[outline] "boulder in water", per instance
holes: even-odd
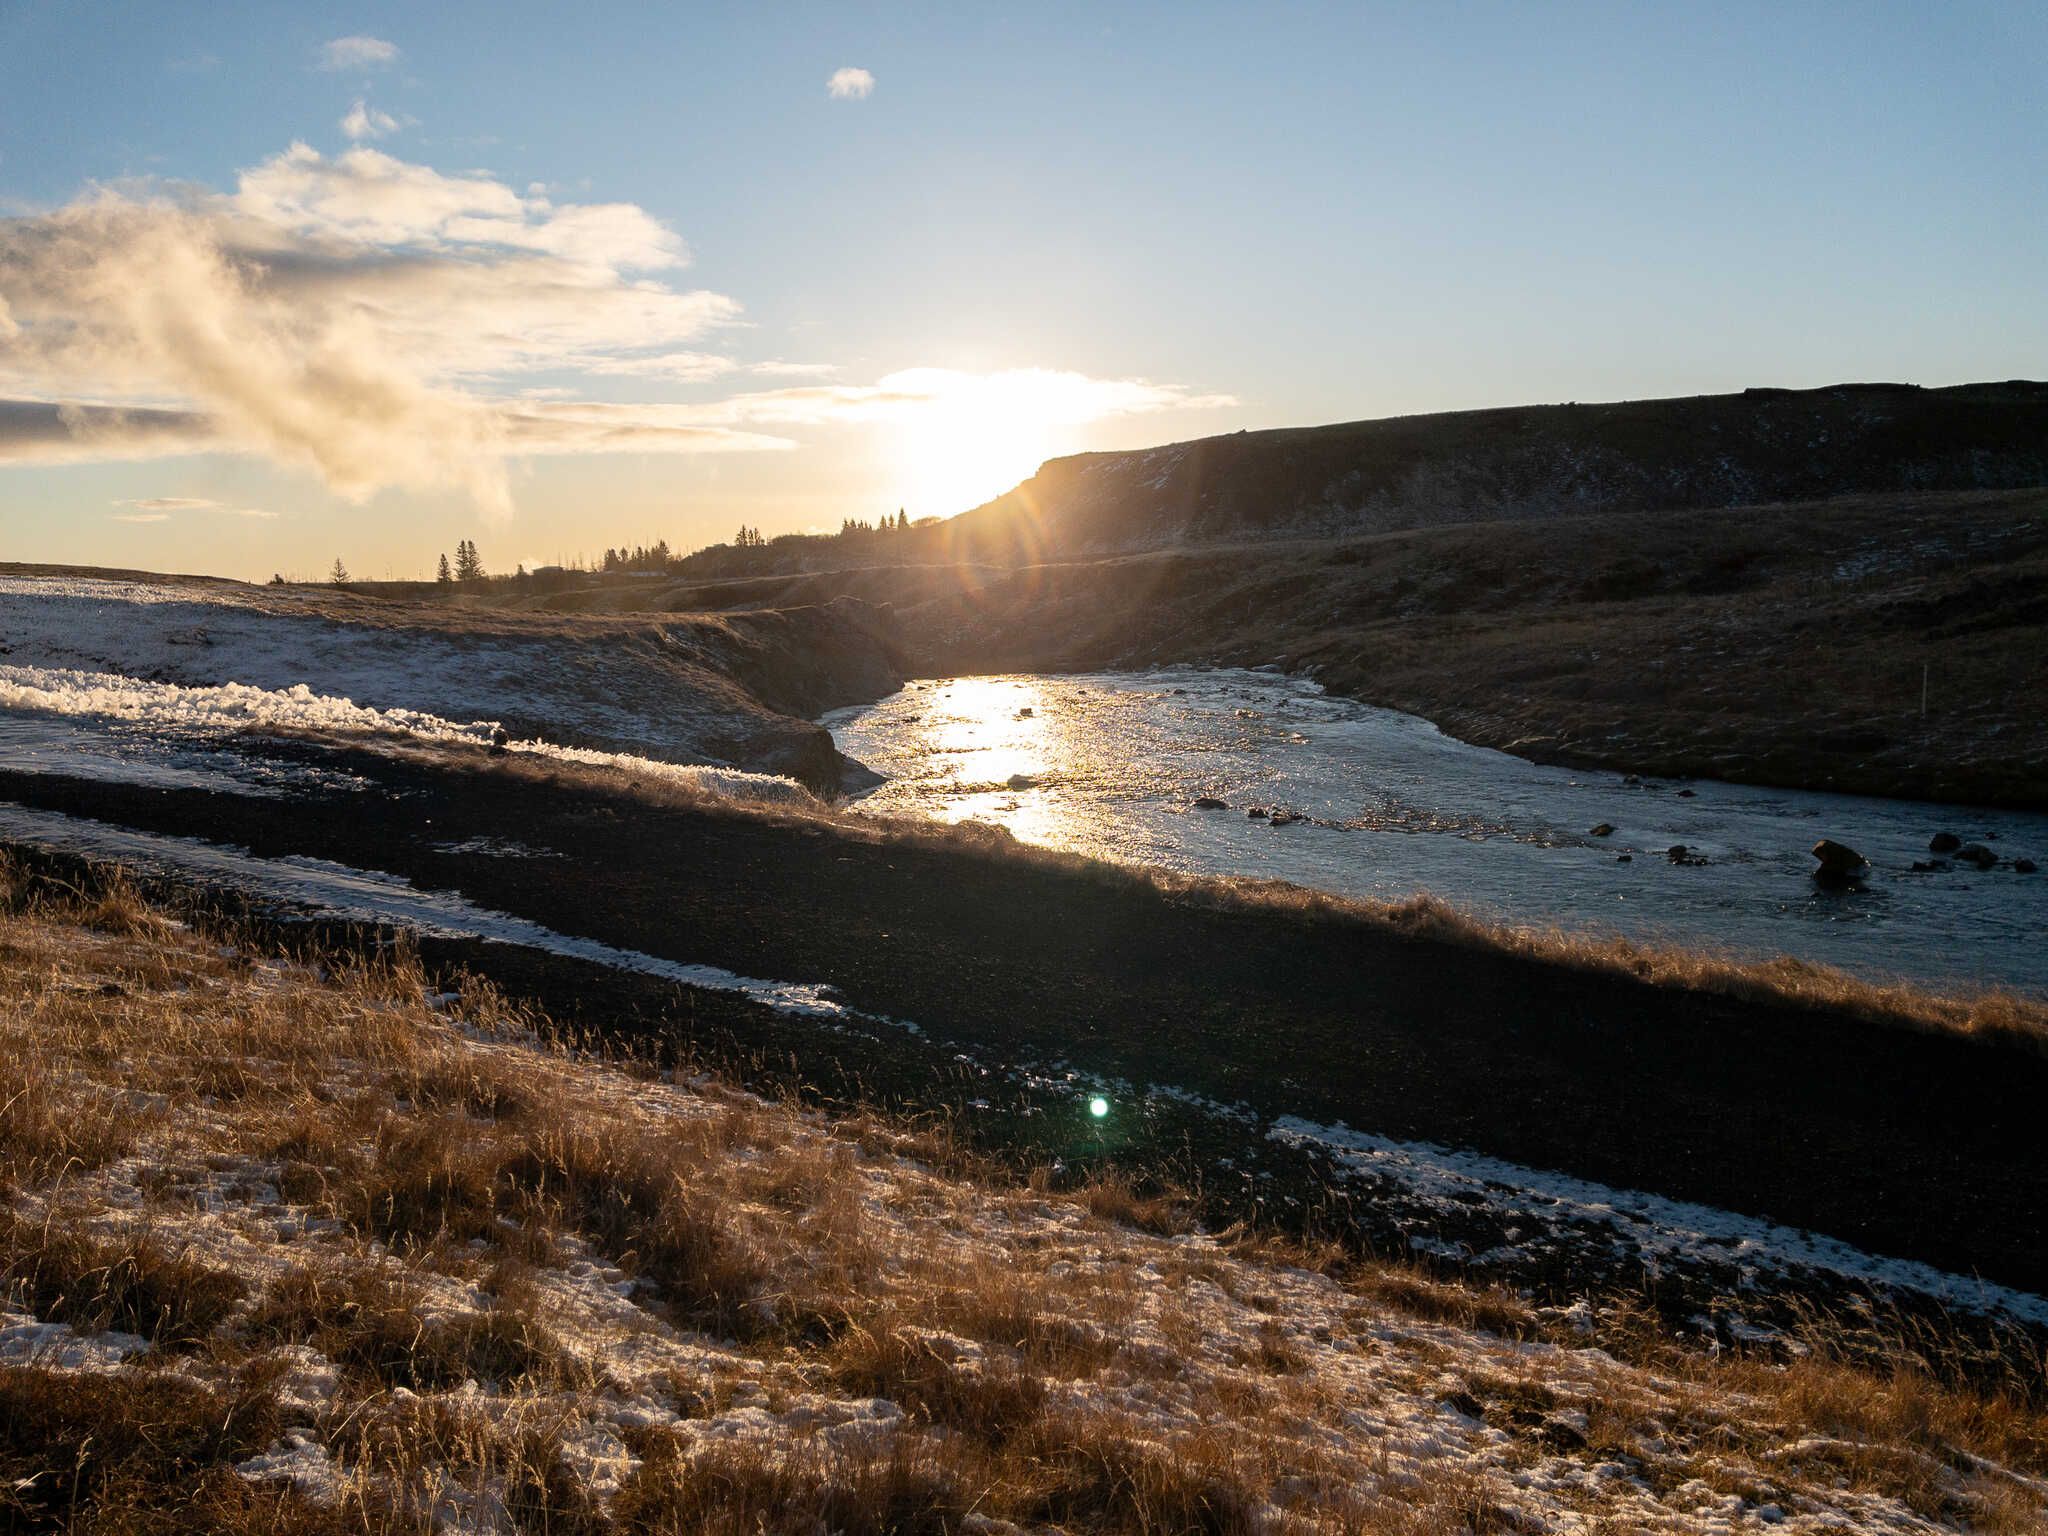
[[[1033,776],[1019,773],[1010,777],[1005,786],[1012,790],[1022,790],[1036,787],[1037,781]]]
[[[1940,854],[1953,853],[1962,846],[1961,840],[1957,835],[1947,832],[1939,832],[1930,839],[1929,846],[1930,851]]]
[[[1227,802],[1220,798],[1204,795],[1196,799],[1193,803],[1193,808],[1199,810],[1220,810],[1229,808]]]
[[[1844,880],[1858,875],[1868,867],[1868,860],[1853,848],[1830,839],[1822,839],[1812,846],[1811,853],[1819,862],[1817,877],[1832,880]]]
[[[1615,829],[1610,823],[1602,822],[1589,829],[1588,836],[1599,838],[1611,836]]]
[[[1269,813],[1264,807],[1252,807],[1247,810],[1247,819],[1267,819]]]
[[[1954,856],[1957,860],[1975,864],[1981,870],[1988,870],[1996,864],[1998,859],[1997,854],[1982,843],[1972,842],[1957,849]]]
[[[2038,867],[2035,861],[2030,858],[2022,857],[2014,860],[2012,867],[2016,873],[2026,874],[2035,873]]]

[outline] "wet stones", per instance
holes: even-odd
[[[1954,853],[1956,861],[1971,863],[1981,870],[1988,870],[1994,867],[1998,861],[1998,855],[1982,843],[1974,842],[1960,846]]]
[[[1227,802],[1218,797],[1203,795],[1194,800],[1193,808],[1197,810],[1224,810],[1229,808]]]
[[[1832,881],[1842,881],[1858,877],[1868,866],[1868,860],[1854,848],[1830,839],[1823,839],[1815,843],[1810,851],[1819,864],[1815,878]]]
[[[1246,813],[1248,819],[1261,820],[1268,819],[1269,813],[1264,807],[1250,807]]]
[[[1601,838],[1610,837],[1616,829],[1610,823],[1602,822],[1588,830],[1587,836]]]
[[[2012,868],[2016,873],[2029,874],[2036,872],[2038,866],[2032,858],[2020,857],[2013,861]]]
[[[1930,851],[1939,854],[1955,853],[1962,845],[1961,839],[1955,834],[1947,832],[1939,832],[1930,839],[1929,846]]]
[[[1668,861],[1671,865],[1693,867],[1704,866],[1708,861],[1704,856],[1693,851],[1687,844],[1673,844],[1664,851]]]

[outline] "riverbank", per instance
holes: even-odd
[[[1751,973],[1664,973],[1624,949],[1573,957],[1505,945],[1429,906],[1380,913],[1306,895],[1174,880],[1019,848],[992,834],[739,807],[569,764],[442,746],[380,751],[298,748],[348,778],[349,790],[292,799],[4,774],[0,794],[29,808],[241,847],[265,859],[309,857],[390,873],[549,929],[640,954],[821,988],[854,1017],[825,1024],[488,942],[458,946],[462,958],[565,1019],[758,1065],[782,1061],[816,1093],[954,1114],[968,1131],[1052,1157],[1116,1151],[1190,1174],[1229,1208],[1306,1201],[1344,1184],[1342,1146],[1290,1148],[1265,1133],[1281,1119],[1442,1146],[1827,1234],[1868,1251],[2048,1293],[2048,1175],[2029,1128],[2048,1079],[2035,1012],[1995,999],[1945,1019],[1890,1006],[1874,990],[1822,977],[1804,999]],[[1316,1218],[1351,1223],[1371,1242],[1448,1241],[1476,1255],[1527,1223],[1512,1209],[1467,1214],[1465,1201],[1386,1201],[1370,1182]],[[1640,1254],[1602,1229],[1590,1241],[1543,1242],[1511,1262],[1560,1284],[1641,1274]],[[1144,1107],[1099,1129],[1071,1117],[1087,1084]],[[1282,1184],[1250,1180],[1301,1157]]]

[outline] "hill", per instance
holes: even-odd
[[[2015,381],[1938,389],[1870,384],[1633,402],[1514,407],[1222,436],[1137,452],[1087,454],[1052,461],[1013,491],[926,534],[952,558],[996,562],[1109,553],[1260,537],[1357,535],[1449,524],[1760,505],[1864,493],[2004,489],[2048,483],[2048,384]]]

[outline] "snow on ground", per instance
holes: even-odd
[[[1632,1252],[1648,1276],[1663,1268],[1736,1269],[1746,1287],[1766,1275],[1781,1286],[1804,1271],[1835,1275],[1888,1291],[1932,1298],[1953,1310],[2005,1314],[2028,1323],[2048,1325],[2048,1298],[1918,1263],[1874,1254],[1833,1238],[1720,1209],[1625,1189],[1424,1142],[1406,1142],[1284,1115],[1273,1122],[1268,1133],[1278,1142],[1313,1145],[1330,1152],[1358,1178],[1387,1182],[1467,1217],[1475,1207],[1490,1208],[1522,1226],[1523,1240],[1482,1254],[1447,1245],[1436,1256],[1510,1269],[1532,1257],[1533,1248],[1570,1232],[1569,1242],[1586,1243],[1588,1232],[1604,1230],[1614,1245]]]
[[[469,635],[456,630],[345,623],[328,617],[277,612],[204,589],[94,580],[0,577],[0,707],[149,729],[174,737],[201,737],[246,729],[406,735],[425,740],[490,743],[507,720],[516,728],[629,747],[619,753],[535,738],[506,741],[508,750],[615,768],[734,798],[787,803],[808,802],[809,793],[790,779],[726,766],[709,744],[733,735],[734,713],[673,677],[658,699],[635,699],[631,667],[615,648],[553,636]]]
[[[826,1020],[846,1017],[848,1010],[823,986],[746,977],[720,967],[676,961],[566,933],[471,902],[454,891],[422,890],[399,876],[300,855],[264,859],[236,846],[136,830],[0,802],[0,839],[221,883],[314,916],[403,928],[421,935],[515,945],[708,990],[733,992],[783,1012]]]
[[[556,1056],[486,1020],[465,1025],[398,997],[321,1003],[308,972],[267,964],[211,976],[191,958],[169,967],[186,1016],[245,1020],[267,1000],[297,1018],[292,1049],[339,1050],[321,1069],[322,1102],[346,1106],[381,1084],[461,1078],[510,1085],[544,1103],[559,1130],[715,1146],[701,1180],[725,1205],[725,1222],[784,1253],[790,1277],[851,1261],[863,1266],[844,1339],[876,1330],[909,1346],[924,1375],[966,1393],[1017,1363],[1016,1329],[1067,1341],[1064,1355],[1038,1361],[1041,1421],[1087,1426],[1089,1455],[1232,1467],[1252,1505],[1229,1530],[1318,1530],[1343,1500],[1360,1529],[1719,1533],[1760,1529],[1909,1533],[1954,1528],[1966,1488],[2024,1500],[2038,1481],[1974,1459],[1966,1474],[1909,1448],[1909,1473],[1837,1428],[1783,1423],[1762,1376],[1736,1383],[1623,1363],[1602,1349],[1423,1320],[1319,1273],[1243,1254],[1206,1235],[1152,1236],[1034,1191],[973,1185],[808,1116],[717,1089]],[[485,1242],[400,1253],[282,1191],[291,1155],[261,1153],[262,1087],[233,1096],[185,1090],[131,1154],[17,1202],[32,1223],[61,1212],[104,1242],[146,1233],[204,1267],[241,1277],[249,1296],[222,1327],[232,1337],[271,1288],[296,1271],[388,1273],[422,1329],[479,1324],[515,1305],[559,1359],[551,1381],[468,1378],[437,1391],[363,1390],[359,1372],[300,1342],[273,1351],[283,1426],[274,1443],[234,1463],[241,1477],[332,1503],[380,1474],[362,1458],[362,1425],[478,1425],[473,1446],[545,1425],[570,1476],[601,1508],[663,1454],[858,1457],[915,1437],[935,1456],[1000,1454],[1001,1442],[962,1452],[970,1428],[925,1422],[910,1404],[844,1384],[831,1345],[763,1348],[673,1324],[660,1291],[565,1232],[506,1277]],[[511,1529],[508,1482],[489,1456],[438,1464],[427,1441],[393,1450],[388,1475],[420,1478],[441,1528]],[[137,1351],[120,1335],[79,1338],[15,1312],[0,1321],[0,1336],[42,1342],[34,1366],[58,1372],[170,1369],[204,1380],[211,1356]],[[102,937],[65,945],[66,995],[98,996],[97,973],[141,985]],[[71,1024],[108,1083],[164,1080],[147,1032],[110,1058]],[[429,1107],[397,1097],[381,1126],[357,1118],[355,1156],[373,1159]],[[977,1301],[1007,1319],[1020,1306],[1033,1321],[977,1323]],[[104,1010],[149,1006],[134,989]],[[350,1056],[348,1041],[387,1043]]]

